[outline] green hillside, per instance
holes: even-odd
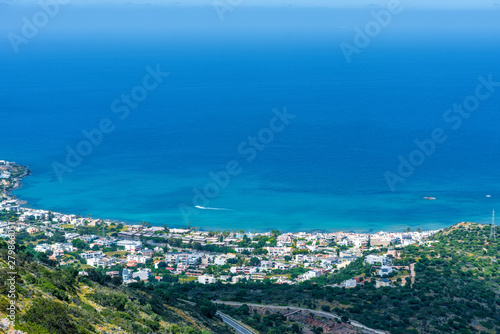
[[[19,274],[17,288],[18,299],[17,328],[28,333],[59,334],[68,333],[231,333],[230,329],[215,317],[216,307],[211,301],[219,300],[270,305],[296,306],[336,313],[344,321],[355,320],[367,326],[385,330],[392,333],[496,333],[500,331],[500,305],[499,241],[490,239],[490,226],[462,222],[438,233],[424,245],[414,245],[399,249],[399,257],[394,260],[393,266],[415,266],[414,282],[404,269],[397,275],[388,276],[393,286],[376,288],[377,276],[371,265],[365,265],[362,257],[340,271],[295,285],[275,285],[269,281],[203,285],[196,283],[139,282],[124,286],[99,271],[88,269],[89,276],[79,276],[76,270],[68,268],[50,268],[51,262],[41,253],[32,253],[21,246],[16,255]],[[227,313],[255,328],[262,333],[298,333],[298,327],[272,314],[264,317],[240,311],[248,308],[220,306]],[[7,263],[7,243],[1,242],[0,247],[1,268],[0,278],[4,283],[9,277]],[[337,286],[340,281],[359,276],[363,284],[349,289]],[[8,283],[1,286],[0,310],[7,310]],[[188,298],[197,305],[185,303]]]
[[[430,243],[424,246],[411,246],[401,249],[401,258],[394,261],[394,265],[405,265],[415,263],[416,278],[413,285],[409,276],[405,281],[393,279],[393,287],[375,288],[375,279],[366,264],[360,259],[352,263],[346,268],[335,274],[322,277],[293,286],[258,283],[237,284],[229,286],[209,287],[193,286],[187,294],[192,297],[203,295],[207,298],[252,303],[297,306],[327,310],[349,319],[357,320],[365,325],[395,333],[495,333],[500,332],[499,286],[500,276],[498,259],[500,247],[497,240],[489,240],[490,226],[476,224],[464,223],[450,227],[435,235]],[[354,276],[364,277],[364,284],[351,289],[328,286]],[[241,317],[250,325],[258,325],[249,317]]]
[[[201,309],[177,301],[175,296],[165,293],[163,288],[170,283],[160,283],[153,286],[136,283],[128,287],[114,285],[112,280],[98,271],[88,270],[89,276],[79,276],[77,271],[73,269],[50,268],[50,262],[40,254],[34,255],[21,246],[16,255],[18,276],[16,287],[18,309],[16,311],[17,329],[30,334],[68,334],[99,333],[170,333],[197,334],[213,332],[218,333],[233,333],[222,322],[214,317],[215,311],[203,313]],[[9,303],[7,279],[11,277],[9,273],[7,244],[0,241],[0,290],[0,308],[3,319]]]

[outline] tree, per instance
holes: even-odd
[[[54,234],[52,238],[51,238],[54,243],[64,243],[66,240],[65,236],[61,232],[57,232],[55,233]]]
[[[261,249],[255,249],[252,253],[252,254],[257,255],[264,255],[268,254],[268,251],[265,249],[259,248]]]
[[[202,299],[198,300],[197,305],[203,315],[209,318],[214,318],[217,312],[217,308],[216,305],[209,300],[205,299]]]
[[[273,239],[275,239],[281,234],[279,230],[276,229],[276,230],[271,231],[271,235]]]
[[[57,265],[57,261],[53,260],[50,260],[46,253],[42,253],[40,252],[35,255],[35,259],[42,263],[43,263],[51,267],[55,267]]]
[[[119,286],[123,284],[123,278],[120,276],[116,277],[114,277],[111,279],[111,283],[114,285]]]
[[[180,248],[182,243],[182,240],[178,238],[172,238],[168,239],[167,243],[173,247],[175,247]]]
[[[145,221],[139,221],[139,225],[140,225],[144,227],[151,227],[151,224]]]
[[[311,330],[312,332],[316,334],[320,334],[323,333],[324,329],[323,331],[323,328],[318,326],[319,327],[313,326]]]
[[[250,265],[253,266],[258,266],[260,264],[260,260],[258,258],[254,257],[253,256],[250,260]]]
[[[82,240],[78,238],[74,239],[71,242],[74,248],[82,249],[82,250],[87,248],[88,247],[86,243]]]

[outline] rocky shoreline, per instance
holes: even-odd
[[[30,175],[31,175],[31,170],[26,166],[19,165],[14,162],[9,162],[4,160],[0,160],[0,194],[2,194],[6,197],[9,197],[13,191],[23,186],[22,179]]]

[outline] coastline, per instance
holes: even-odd
[[[32,175],[32,173],[28,166],[23,166],[12,162],[8,162],[4,160],[0,160],[0,164],[2,162],[9,164],[10,168],[23,171],[16,177],[11,179],[11,185],[4,188],[4,193],[10,201],[14,200],[19,207],[27,205],[29,202],[18,198],[11,193],[23,186],[22,179],[28,176]],[[371,228],[367,228],[362,231],[358,231],[347,228],[331,229],[327,229],[315,228],[317,229],[294,230],[278,229],[284,233],[344,233],[364,234],[369,235],[377,232],[381,230],[375,230]],[[91,216],[84,214],[54,212],[49,209],[32,209],[41,214],[48,214],[48,212],[55,213],[62,216],[65,216],[74,218]],[[138,225],[134,222],[115,218],[109,218],[95,217],[94,220],[107,222],[108,223],[120,223],[129,226]],[[219,228],[203,228],[192,226],[195,229],[206,232],[222,230],[235,230],[240,231],[244,229],[237,227],[217,229]],[[393,230],[382,230],[386,233],[402,233],[404,230]],[[186,228],[180,224],[172,225],[173,228]],[[430,231],[439,230],[437,229],[425,229]],[[270,231],[264,230],[263,233],[267,233]],[[0,203],[0,210],[2,209],[1,202]],[[257,231],[250,231],[257,234]]]
[[[11,196],[16,197],[11,193],[23,186],[22,179],[26,177],[31,175],[31,171],[28,166],[23,166],[18,164],[14,162],[9,162],[5,160],[0,160],[0,180],[5,180],[11,185],[6,185],[4,182],[0,183],[0,194],[7,196]],[[13,169],[17,171],[17,172],[22,171],[21,175],[11,174]],[[4,176],[6,171],[9,173],[12,175],[8,178]],[[5,172],[3,169],[8,168]],[[21,201],[26,204],[26,201]],[[4,168],[1,167],[4,166]]]

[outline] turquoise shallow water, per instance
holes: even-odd
[[[242,38],[221,34],[186,35],[182,38],[159,34],[153,35],[138,31],[126,38],[116,31],[114,36],[52,35],[58,24],[51,26],[19,54],[3,53],[0,97],[1,123],[0,157],[30,166],[34,172],[15,193],[35,207],[133,222],[146,221],[159,225],[182,226],[188,223],[207,229],[281,230],[292,231],[325,230],[367,231],[440,228],[461,221],[488,221],[500,195],[498,149],[500,142],[500,89],[488,99],[455,131],[443,118],[445,111],[475,91],[479,76],[492,76],[500,82],[499,45],[496,29],[488,29],[490,36],[462,35],[459,42],[454,35],[423,34],[419,40],[407,41],[398,29],[389,30],[360,54],[351,64],[346,64],[337,43],[352,37],[349,31],[338,31],[337,24],[329,23],[318,33],[291,29],[267,34],[257,31]],[[449,138],[392,192],[384,177],[386,171],[397,172],[399,155],[407,157],[417,148],[414,140],[428,138],[434,128],[442,128]],[[103,118],[109,118],[115,127],[71,173],[65,173],[60,183],[51,165],[55,162],[64,163],[67,145],[74,148],[85,138],[81,131],[95,128]],[[110,107],[115,99],[131,91],[156,64],[171,74],[123,120]],[[284,109],[297,116],[249,162],[237,149],[241,144],[267,127],[274,116],[273,108]],[[202,189],[211,181],[210,172],[219,172],[232,160],[239,162],[241,170],[213,199],[193,203],[194,189]],[[189,218],[178,209],[181,204],[191,207]],[[59,30],[71,21],[68,17],[61,17]],[[437,196],[437,201],[423,201],[422,196]],[[336,27],[335,33],[328,34],[329,25]],[[196,209],[195,204],[210,209]]]

